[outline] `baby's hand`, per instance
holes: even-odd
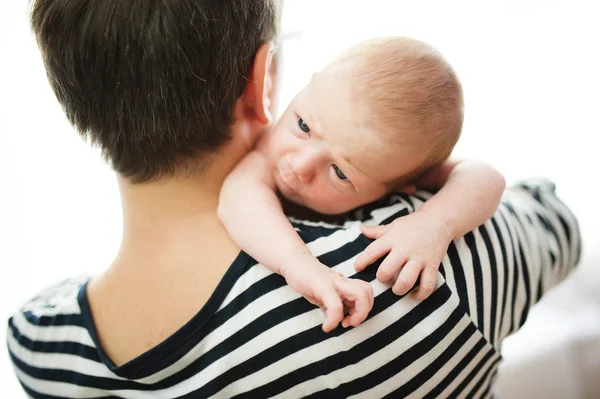
[[[420,274],[421,279],[419,288],[413,294],[416,299],[425,299],[433,292],[436,282],[438,269],[450,243],[454,238],[452,233],[449,229],[439,218],[424,212],[418,211],[407,216],[394,220],[391,224],[383,226],[361,226],[362,233],[371,239],[375,239],[355,261],[356,270],[360,271],[386,254],[387,256],[379,267],[377,273],[377,279],[382,282],[389,282],[400,271],[397,279],[392,288],[394,293],[398,295],[404,295],[413,287]]]
[[[351,325],[356,327],[366,319],[373,305],[374,299],[372,288],[370,284],[361,280],[347,278],[325,266],[311,255],[296,256],[292,264],[288,264],[282,272],[289,286],[297,292],[304,296],[308,301],[324,310],[325,314],[325,321],[322,327],[324,332],[329,332],[336,328],[341,321],[344,328]],[[348,308],[348,314],[344,317],[344,307]]]

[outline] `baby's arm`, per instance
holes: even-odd
[[[236,167],[226,179],[221,190],[218,214],[229,234],[238,245],[251,256],[277,274],[285,275],[285,268],[297,257],[312,256],[302,240],[295,231],[283,212],[280,202],[275,193],[275,185],[267,160],[260,152],[254,151],[247,155]]]
[[[435,287],[437,271],[451,241],[474,229],[492,217],[498,206],[505,187],[504,177],[497,171],[483,162],[447,160],[439,166],[431,170],[415,182],[416,186],[438,192],[415,212],[405,217],[399,218],[389,225],[373,227],[363,226],[362,230],[365,235],[376,240],[356,260],[356,269],[360,271],[377,259],[388,254],[378,270],[377,276],[380,281],[389,281],[401,270],[392,290],[401,296],[410,290],[419,276],[421,277],[420,285],[415,294],[416,298],[423,299],[430,295]]]
[[[450,232],[453,240],[458,238],[476,228],[493,216],[499,204],[505,188],[505,180],[501,173],[484,162],[472,160],[447,160],[438,167],[430,171],[419,179],[416,183],[416,187],[434,191],[439,190],[434,196],[423,204],[419,210],[421,213],[426,212],[442,220]]]
[[[281,204],[276,195],[275,185],[268,161],[259,151],[253,151],[243,159],[226,179],[221,190],[218,214],[231,237],[243,250],[262,264],[274,272],[282,275],[290,286],[314,304],[325,309],[326,317],[323,329],[329,331],[335,328],[341,320],[344,326],[360,324],[367,316],[372,306],[373,298],[371,286],[363,281],[346,279],[318,261],[311,253],[284,214]],[[344,318],[343,306],[345,302],[351,309],[350,315]]]

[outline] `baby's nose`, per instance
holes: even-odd
[[[295,155],[290,161],[290,165],[294,173],[297,177],[302,183],[306,184],[311,182],[315,176],[317,161],[318,163],[318,158],[316,153],[312,151],[304,151],[304,152],[295,154]]]

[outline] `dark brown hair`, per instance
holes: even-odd
[[[215,150],[228,140],[236,101],[241,96],[257,50],[261,44],[276,39],[279,20],[279,0],[33,0],[31,24],[43,57],[49,81],[70,122],[82,135],[101,148],[104,156],[117,172],[136,182],[144,182],[174,172],[193,158],[205,162],[201,155]]]

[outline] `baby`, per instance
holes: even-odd
[[[377,272],[377,279],[383,282],[392,282],[394,294],[403,295],[410,291],[420,276],[420,283],[413,296],[423,300],[434,291],[439,267],[450,242],[482,224],[495,213],[504,189],[504,178],[487,164],[473,161],[456,161],[448,159],[461,133],[463,117],[463,102],[461,85],[452,69],[437,51],[426,44],[409,38],[391,37],[370,40],[356,45],[338,57],[322,71],[315,74],[309,84],[295,97],[274,128],[261,139],[256,148],[244,158],[227,178],[221,193],[219,215],[230,235],[244,251],[274,272],[282,275],[289,286],[325,311],[324,331],[331,331],[341,322],[344,327],[356,326],[366,319],[374,301],[372,287],[365,281],[346,278],[318,261],[300,238],[284,214],[277,192],[290,201],[324,214],[341,214],[393,192],[414,192],[416,187],[438,192],[414,213],[385,226],[361,226],[362,233],[375,241],[354,261],[357,272],[387,254]]]

